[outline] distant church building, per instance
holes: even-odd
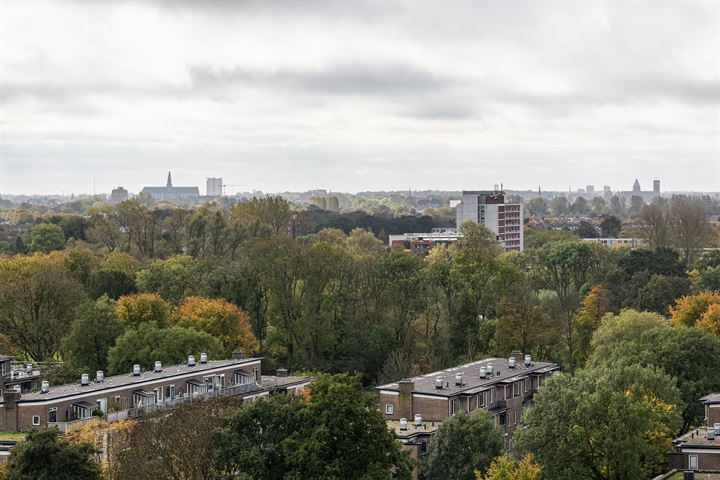
[[[141,192],[142,195],[146,195],[151,197],[155,200],[162,201],[195,201],[199,199],[199,191],[198,187],[174,187],[172,184],[171,172],[168,172],[167,182],[165,187],[144,187]]]
[[[653,179],[653,191],[643,191],[639,182],[637,178],[633,184],[632,191],[622,191],[618,193],[628,199],[633,196],[637,196],[641,197],[646,201],[650,201],[654,198],[660,196],[660,179]]]

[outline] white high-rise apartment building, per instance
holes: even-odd
[[[222,178],[207,178],[206,187],[206,195],[210,197],[219,197],[223,195],[223,190],[222,192],[223,187]]]
[[[503,246],[506,251],[522,251],[524,247],[523,240],[523,209],[521,203],[505,203],[504,191],[463,191],[462,200],[457,206],[456,216],[458,229],[465,221],[472,221],[483,225],[490,230],[495,233],[497,239]]]

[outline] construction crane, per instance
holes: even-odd
[[[223,192],[223,196],[227,195],[226,194],[226,187],[236,187],[247,186],[247,184],[223,184],[222,186]]]

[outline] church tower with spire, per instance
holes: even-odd
[[[172,182],[171,173],[169,170],[167,180],[166,187],[171,188],[172,188]]]

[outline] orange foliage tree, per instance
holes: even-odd
[[[696,326],[707,330],[716,335],[720,336],[720,292],[707,290],[696,294],[684,296],[678,300],[676,306],[670,309],[672,321],[678,324],[689,326]]]
[[[193,327],[206,332],[218,338],[222,343],[228,356],[236,349],[240,348],[247,353],[257,352],[259,345],[252,331],[249,315],[234,304],[222,300],[196,296],[185,297],[176,312],[180,325],[188,327]]]
[[[139,293],[120,297],[116,309],[116,315],[126,328],[135,328],[143,324],[154,322],[158,327],[163,328],[168,326],[172,310],[170,305],[157,294],[153,293]]]

